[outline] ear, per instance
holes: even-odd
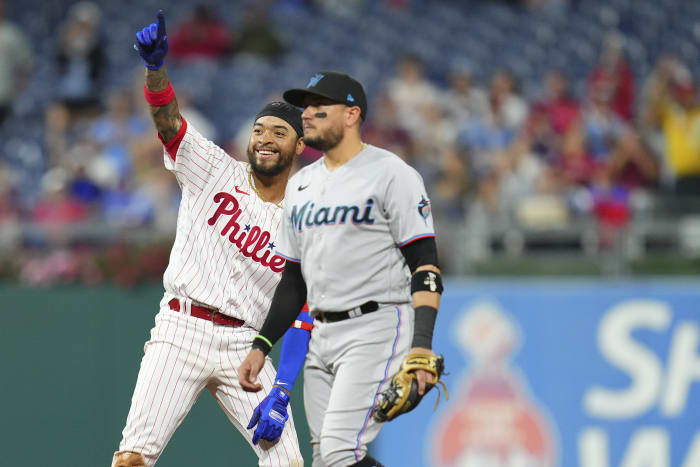
[[[304,142],[302,137],[301,137],[297,139],[296,146],[296,155],[299,156],[304,150],[306,146]]]
[[[355,125],[356,123],[360,121],[361,115],[361,111],[359,106],[354,106],[346,108],[346,115],[345,122],[346,126],[351,127]]]

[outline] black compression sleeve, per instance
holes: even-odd
[[[307,293],[306,285],[301,270],[301,264],[287,261],[282,277],[275,291],[270,308],[270,310],[261,329],[260,334],[266,338],[274,345],[283,335],[295,320],[306,301]]]
[[[405,258],[412,275],[418,267],[424,265],[432,265],[438,268],[437,248],[434,236],[417,240],[402,247],[400,249]]]

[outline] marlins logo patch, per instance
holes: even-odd
[[[430,201],[424,196],[422,196],[421,199],[417,205],[418,212],[424,220],[428,220],[427,219],[431,212]]]
[[[320,80],[324,78],[325,75],[320,73],[318,73],[312,77],[311,78],[306,87],[308,88],[316,85]]]

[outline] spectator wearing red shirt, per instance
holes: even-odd
[[[580,125],[574,125],[564,134],[562,139],[559,153],[553,167],[560,181],[564,186],[589,185],[596,173],[597,167],[597,163],[587,150],[585,136],[584,132]]]
[[[209,59],[220,59],[232,51],[232,41],[229,29],[224,23],[218,20],[209,7],[203,4],[199,4],[194,9],[190,18],[176,28],[174,32],[168,35],[171,56],[181,60],[202,58]]]
[[[34,207],[31,218],[34,222],[48,227],[55,226],[63,226],[71,224],[78,223],[87,219],[89,215],[89,210],[84,204],[72,197],[68,191],[69,174],[63,168],[54,168],[45,175],[42,180],[42,184],[43,192],[41,197]]]
[[[635,94],[634,87],[634,77],[625,57],[623,45],[624,39],[619,33],[610,33],[605,39],[599,61],[592,71],[588,78],[588,89],[597,92],[604,92],[610,95],[610,104],[614,112],[624,121],[629,121],[633,119]]]
[[[546,119],[554,133],[560,135],[567,131],[580,117],[580,106],[578,101],[571,96],[569,86],[568,78],[560,70],[551,70],[545,76],[543,85],[544,91],[544,95],[542,100],[533,106],[533,114],[542,114]]]

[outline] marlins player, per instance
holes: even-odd
[[[312,77],[305,89],[294,89],[284,93],[285,101],[303,108],[304,143],[324,152],[324,156],[292,177],[287,185],[285,210],[277,250],[288,262],[273,299],[270,311],[250,353],[239,369],[238,376],[244,388],[254,384],[264,366],[265,356],[295,318],[299,306],[308,300],[310,313],[315,319],[304,370],[304,401],[312,439],[314,466],[381,466],[379,462],[367,455],[367,444],[377,436],[382,425],[371,416],[379,395],[409,352],[432,355],[432,335],[442,290],[430,206],[422,180],[418,173],[391,152],[363,143],[360,134],[361,123],[366,117],[366,98],[362,85],[348,75],[335,72],[320,72]],[[424,393],[430,373],[416,369],[420,395]]]
[[[282,214],[282,201],[292,161],[303,149],[301,111],[286,103],[278,102],[266,105],[255,118],[247,153],[250,164],[237,161],[202,136],[180,116],[175,96],[162,64],[168,48],[163,13],[159,12],[158,21],[137,34],[137,48],[147,67],[145,93],[159,136],[165,147],[164,159],[166,168],[173,172],[182,190],[175,240],[164,279],[165,292],[141,364],[119,450],[113,457],[114,467],[152,466],[204,388],[214,396],[230,420],[247,439],[258,456],[260,466],[303,466],[292,417],[282,432],[268,429],[268,418],[282,411],[286,420],[287,395],[273,389],[274,368],[269,360],[265,360],[258,388],[272,394],[266,398],[242,390],[236,379],[236,371],[262,324],[285,265],[285,258],[274,253]],[[265,407],[272,405],[279,410],[264,411],[254,434],[244,428],[259,404]],[[309,331],[298,325],[296,331],[308,335]],[[276,443],[257,441],[279,438]]]

